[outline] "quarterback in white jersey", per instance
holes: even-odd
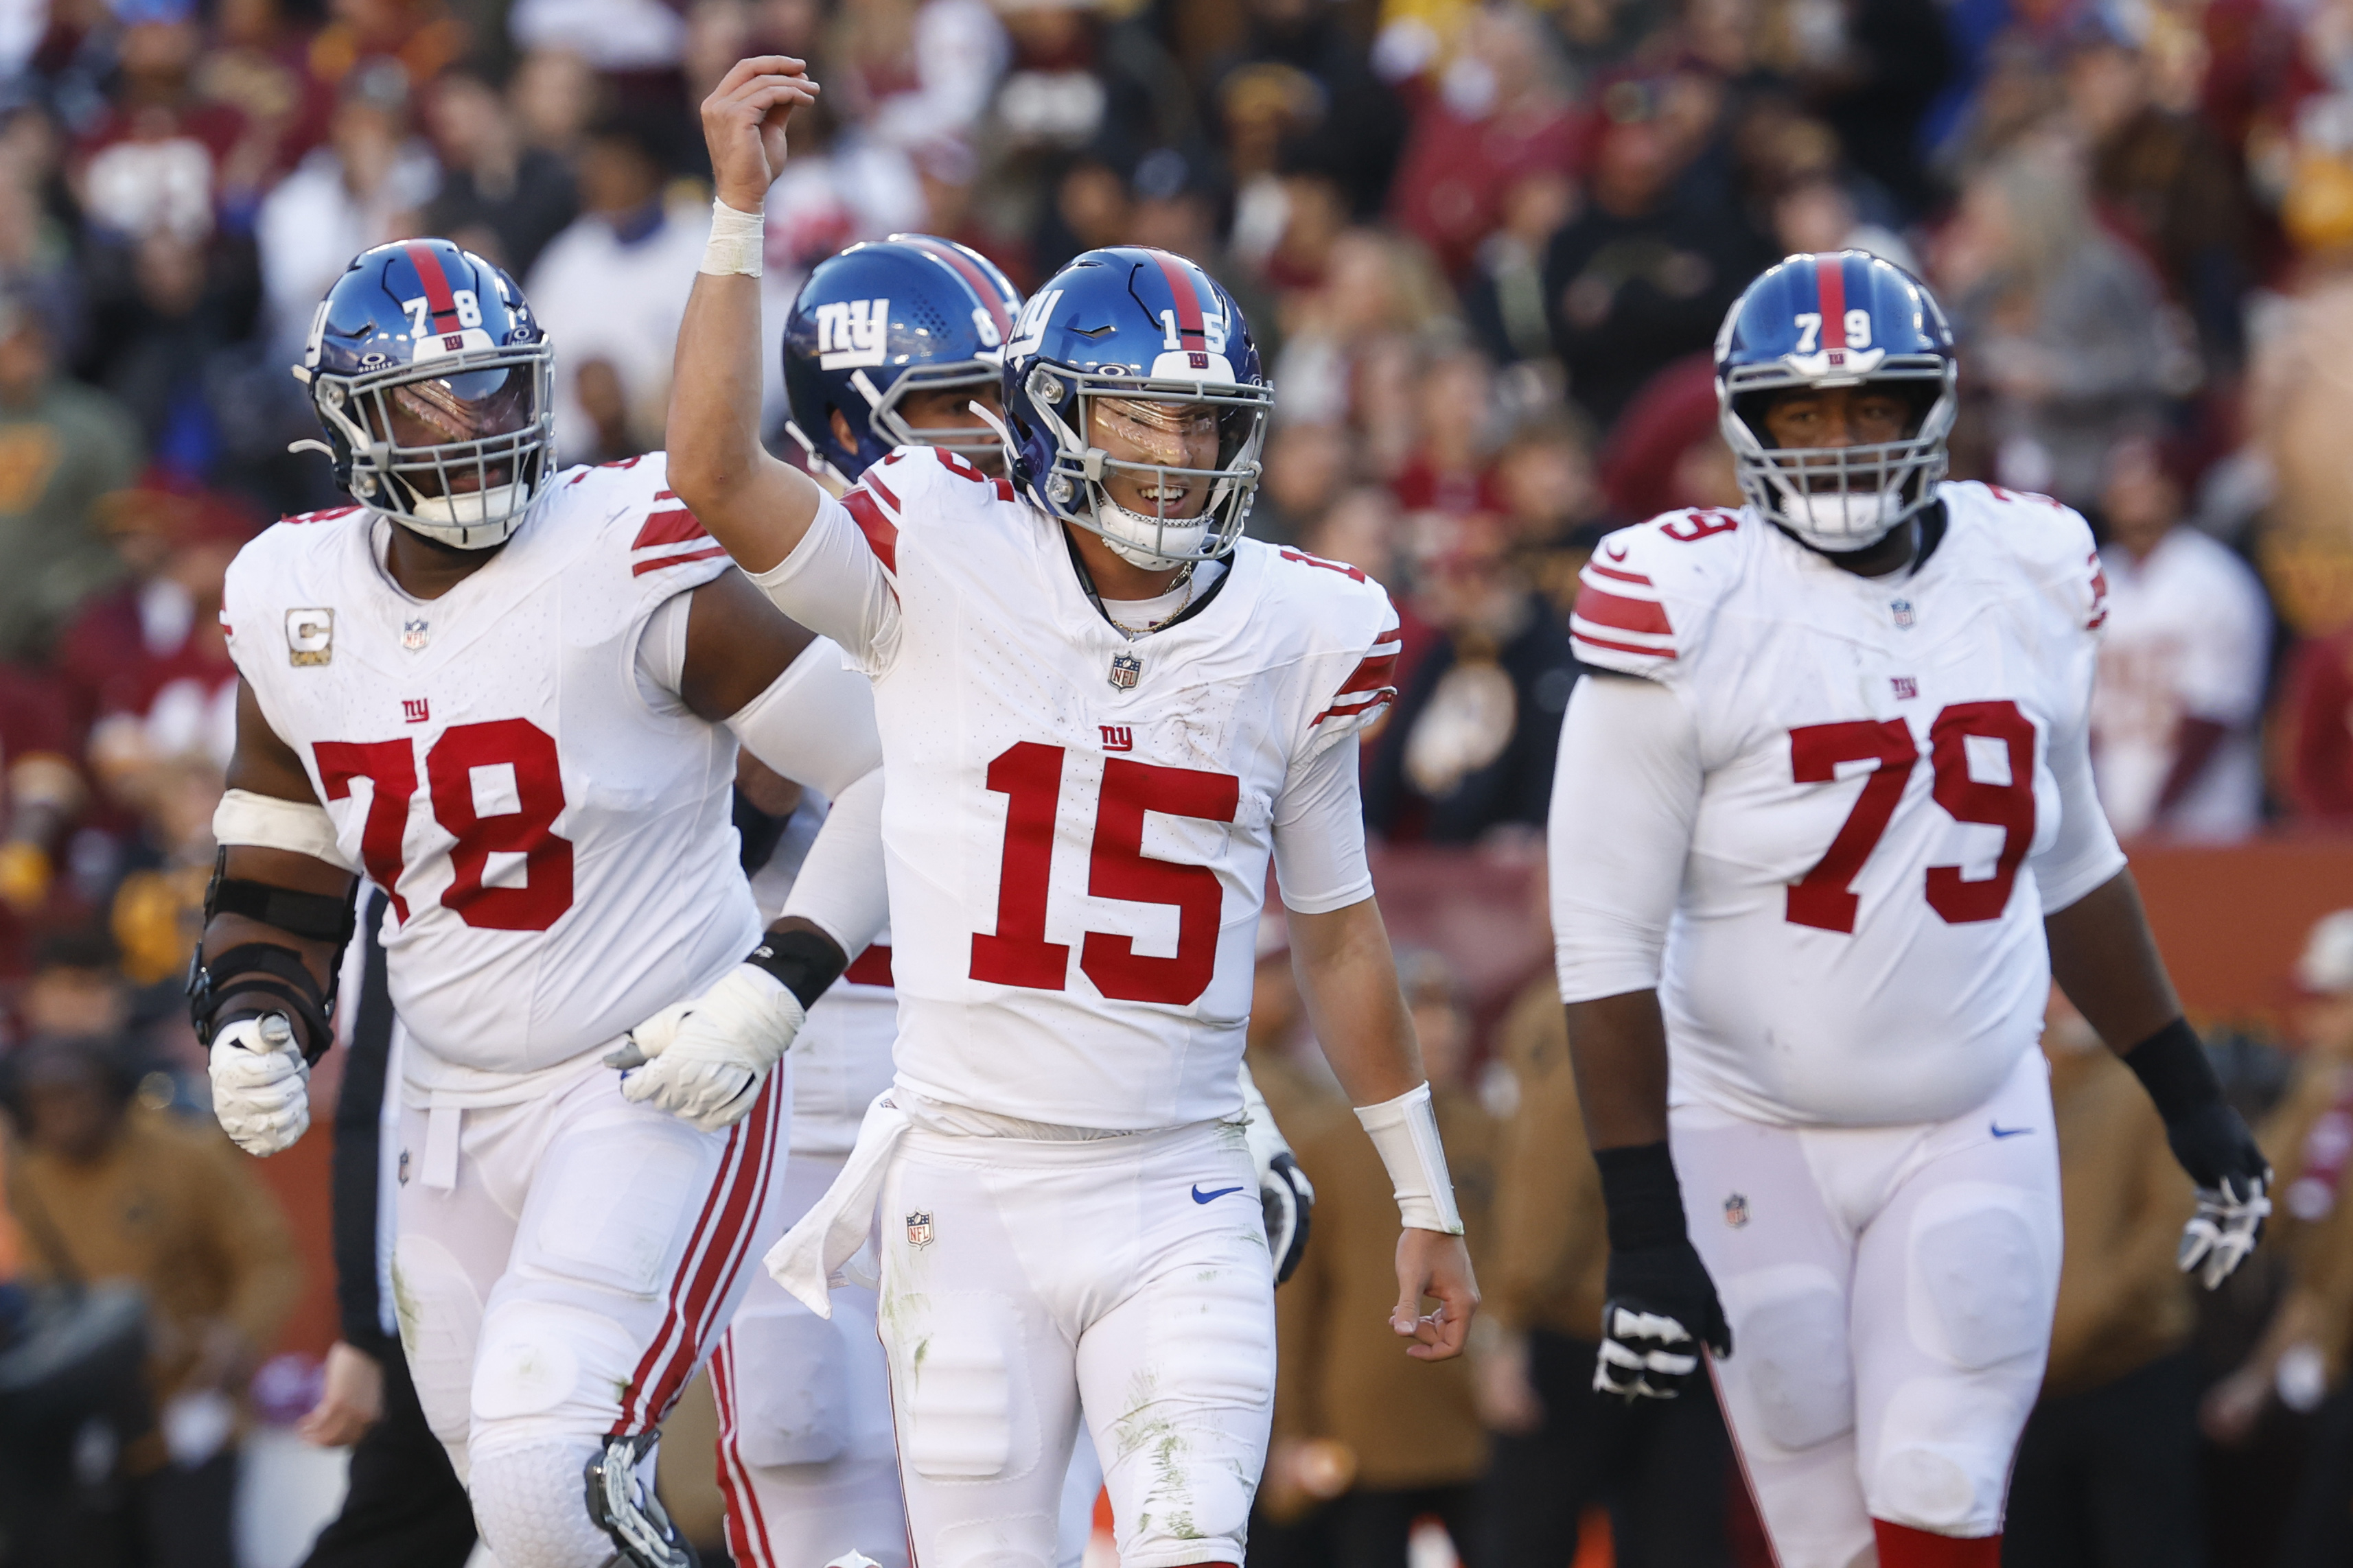
[[[734,66],[702,107],[719,190],[712,244],[689,307],[673,386],[671,479],[769,595],[827,629],[873,682],[886,763],[882,825],[901,1028],[895,1088],[872,1110],[841,1181],[770,1259],[789,1288],[824,1310],[826,1278],[880,1223],[881,1311],[913,1557],[933,1568],[1053,1562],[1057,1500],[1082,1400],[1104,1467],[1120,1558],[1135,1568],[1239,1562],[1271,1413],[1273,1274],[1244,1140],[1238,1076],[1267,867],[1272,856],[1320,1037],[1389,1164],[1404,1216],[1394,1329],[1424,1359],[1458,1353],[1476,1300],[1408,1017],[1366,874],[1356,788],[1356,731],[1389,700],[1396,625],[1384,591],[1354,570],[1240,540],[1268,398],[1240,311],[1198,266],[1160,251],[1091,251],[1048,281],[1013,327],[1002,382],[1012,477],[994,479],[952,451],[902,447],[837,502],[756,444],[758,208],[784,153],[784,120],[816,92],[798,61],[768,56]],[[893,353],[854,330],[871,310],[847,316],[843,355]]]
[[[343,482],[364,504],[280,523],[242,552],[228,574],[223,613],[240,679],[237,746],[215,833],[224,850],[191,983],[193,1016],[211,1048],[216,1113],[242,1147],[263,1155],[289,1146],[307,1126],[306,1066],[330,1041],[333,967],[357,871],[389,895],[383,945],[404,1045],[394,1288],[402,1338],[427,1418],[467,1480],[481,1531],[506,1568],[685,1562],[641,1477],[658,1426],[740,1300],[751,1258],[782,1227],[776,1186],[790,1086],[773,1068],[843,958],[834,922],[794,915],[763,934],[728,811],[739,739],[777,772],[828,793],[850,791],[880,763],[870,695],[833,648],[776,613],[668,488],[661,456],[553,474],[547,446],[548,347],[511,279],[445,240],[385,246],[359,256],[320,308],[304,368]],[[619,1078],[604,1064],[621,1050],[644,1065]]]
[[[957,452],[993,478],[1005,468],[996,433],[970,406],[998,407],[998,353],[1021,306],[1017,292],[984,256],[933,236],[902,235],[854,246],[816,268],[796,297],[784,331],[784,377],[793,405],[792,431],[836,493],[903,444]],[[719,1458],[731,1554],[749,1568],[860,1552],[890,1568],[905,1564],[906,1525],[892,1450],[884,1357],[875,1331],[875,1292],[849,1285],[832,1293],[832,1319],[822,1319],[769,1278],[755,1279],[712,1363],[721,1428]],[[787,1215],[805,1213],[841,1173],[867,1105],[890,1084],[897,1006],[887,925],[814,1006],[794,1047],[793,1140],[783,1178]],[[829,834],[827,854],[871,853],[871,867],[853,874],[803,862],[809,812],[805,806],[753,885],[764,909],[781,908],[784,889],[804,868],[840,887],[869,886],[882,899],[878,773],[829,808],[864,817],[853,832]],[[1244,1069],[1252,1153],[1280,1280],[1295,1265],[1313,1194]],[[1103,1472],[1082,1434],[1064,1489],[1059,1553],[1069,1568],[1083,1556]],[[880,365],[830,348],[839,321],[855,314],[893,351]]]
[[[1735,306],[1716,347],[1723,421],[1750,503],[1738,511],[1684,511],[1608,536],[1584,570],[1571,632],[1593,675],[1573,695],[1555,777],[1549,846],[1556,955],[1586,1120],[1603,1178],[1612,1251],[1597,1386],[1631,1397],[1673,1394],[1709,1348],[1748,1480],[1784,1568],[1996,1568],[2009,1463],[2042,1379],[2060,1264],[2058,1166],[2045,1066],[2035,1047],[2052,975],[2149,1089],[2201,1199],[2181,1256],[2213,1286],[2246,1255],[2267,1211],[2267,1169],[2182,1017],[2093,787],[2086,731],[2105,585],[2084,521],[2051,500],[1942,481],[1955,380],[1950,334],[1926,289],[1884,260],[1847,252],[1790,258],[1759,277]]]

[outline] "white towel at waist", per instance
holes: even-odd
[[[880,1279],[870,1251],[863,1268],[851,1261],[868,1245],[890,1157],[912,1123],[907,1114],[895,1104],[888,1089],[870,1103],[845,1167],[825,1194],[765,1257],[765,1266],[781,1287],[821,1318],[830,1319],[829,1288],[837,1282],[875,1288]]]

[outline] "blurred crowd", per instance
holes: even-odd
[[[201,1106],[201,1059],[178,1015],[236,703],[216,618],[225,564],[272,517],[341,504],[291,377],[323,289],[364,247],[444,234],[513,272],[558,346],[557,435],[565,461],[610,462],[661,445],[672,339],[708,229],[709,182],[692,106],[741,55],[805,56],[827,92],[792,125],[792,156],[765,208],[770,330],[810,266],[855,239],[922,229],[977,247],[1028,289],[1088,246],[1143,242],[1196,257],[1242,302],[1280,395],[1252,532],[1360,566],[1391,586],[1405,626],[1399,704],[1366,754],[1366,814],[1389,843],[1522,847],[1542,829],[1558,722],[1578,673],[1565,625],[1578,565],[1602,532],[1671,508],[1739,505],[1707,358],[1725,306],[1780,254],[1856,246],[1914,269],[1945,301],[1963,353],[1954,475],[2056,496],[2094,520],[2113,604],[2094,714],[2095,768],[2121,833],[2221,844],[2353,815],[2353,0],[47,0],[0,7],[0,1026],[26,1063],[97,1082],[115,1129],[163,1126]],[[1354,1529],[1384,1543],[1488,1465],[1570,1519],[1582,1502],[1546,1493],[1545,1399],[1581,1375],[1546,1324],[1583,1335],[1599,1265],[1592,1236],[1551,1239],[1561,1273],[1475,1375],[1447,1466],[1317,1447],[1335,1411],[1289,1392],[1266,1540],[1335,1552],[1326,1500],[1354,1489],[1438,1489]],[[1513,1175],[1512,1095],[1562,1094],[1556,1011],[1531,1004],[1491,1038],[1461,1034],[1463,1179],[1508,1235],[1583,1169]],[[192,1364],[226,1387],[287,1286],[221,1289]],[[1715,1452],[1721,1430],[1684,1416],[1573,1438],[1615,1454]],[[2306,1078],[2318,1138],[2353,1146],[2345,1094]],[[1421,977],[1427,1044],[1451,1005],[1442,964]],[[773,353],[765,410],[778,451],[793,457]],[[2256,1430],[2247,1384],[2209,1432]],[[1494,1528],[1541,1542],[1559,1532],[1533,1514]]]

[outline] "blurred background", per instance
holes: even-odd
[[[558,346],[559,442],[566,461],[607,462],[661,446],[671,339],[707,233],[709,186],[692,105],[744,54],[804,55],[826,88],[766,205],[770,332],[808,266],[855,239],[923,229],[976,246],[1027,289],[1087,246],[1149,243],[1198,258],[1243,302],[1280,396],[1252,532],[1364,567],[1392,587],[1406,627],[1400,701],[1366,753],[1366,803],[1491,1302],[1476,1356],[1448,1369],[1409,1365],[1378,1342],[1386,1191],[1308,1048],[1278,926],[1265,931],[1252,1061],[1324,1195],[1307,1272],[1283,1293],[1284,1384],[1252,1558],[1284,1568],[1763,1562],[1711,1409],[1626,1415],[1584,1395],[1604,1244],[1548,978],[1540,844],[1556,733],[1578,671],[1565,627],[1577,565],[1601,532],[1670,507],[1737,505],[1706,354],[1725,305],[1782,253],[1859,246],[1916,271],[1938,290],[1964,350],[1955,475],[2055,495],[2094,521],[2114,601],[2095,710],[2095,766],[2192,1010],[2283,1173],[2277,1244],[2221,1298],[2192,1301],[2168,1267],[2186,1187],[2162,1159],[2161,1132],[2061,1008],[2050,1035],[2070,1184],[2068,1280],[2048,1397],[2020,1460],[2013,1562],[2273,1566],[2353,1563],[2353,1404],[2338,1390],[2353,1315],[2353,0],[0,0],[0,1028],[9,1136],[0,1288],[0,1563],[293,1564],[337,1501],[340,1458],[296,1436],[335,1332],[326,1131],[342,1053],[314,1080],[319,1132],[266,1164],[225,1152],[178,997],[206,875],[236,684],[215,621],[227,561],[274,516],[338,504],[290,365],[323,289],[364,246],[444,234],[514,272]],[[19,1356],[61,1290],[113,1302],[132,1373],[53,1409]],[[665,1460],[685,1514],[710,1482],[699,1441]],[[82,1521],[70,1556],[37,1545],[61,1510]],[[784,417],[772,344],[766,415]]]

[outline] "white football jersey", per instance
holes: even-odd
[[[348,860],[391,896],[383,934],[391,998],[416,1047],[404,1056],[411,1086],[487,1104],[529,1093],[524,1079],[603,1047],[657,1010],[714,982],[753,947],[760,930],[731,820],[734,736],[646,689],[638,676],[638,640],[659,605],[730,568],[723,552],[667,488],[659,453],[625,465],[572,470],[497,557],[438,598],[420,602],[399,591],[381,563],[389,521],[356,508],[281,521],[243,549],[228,573],[224,610],[231,653],[274,731],[300,755]]]
[[[1589,665],[1650,678],[1678,696],[1695,733],[1702,781],[1658,983],[1670,1037],[1674,1097],[1779,1123],[1873,1124],[1943,1120],[1983,1102],[2037,1039],[2051,978],[2042,919],[2113,876],[2123,861],[2090,794],[2084,737],[2105,589],[2087,525],[2060,503],[1968,482],[1939,486],[1948,524],[1919,569],[1873,579],[1843,572],[1746,510],[1679,512],[1608,536],[1584,570],[1571,626],[1577,654]],[[1577,866],[1555,861],[1554,880],[1574,898]],[[2063,790],[2053,757],[2082,784]]]
[[[1108,623],[1084,593],[1060,526],[953,454],[909,447],[868,470],[841,503],[824,501],[808,539],[759,581],[786,612],[841,643],[872,678],[885,761],[882,824],[900,1008],[896,1081],[922,1096],[1003,1116],[1083,1128],[1137,1131],[1240,1114],[1238,1071],[1252,987],[1254,934],[1273,853],[1286,904],[1320,912],[1369,897],[1358,819],[1329,856],[1285,841],[1299,796],[1284,791],[1391,700],[1398,624],[1385,591],[1358,570],[1245,539],[1199,611],[1133,642]]]

